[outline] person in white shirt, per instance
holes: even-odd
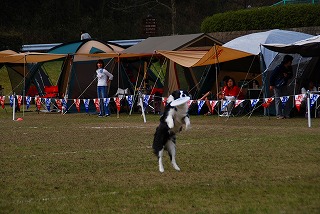
[[[91,37],[89,33],[88,33],[84,30],[82,30],[81,33],[81,40],[90,39],[91,39]]]
[[[315,88],[314,84],[312,80],[310,81],[309,82],[307,86],[306,84],[306,86],[301,88],[301,92],[302,94],[306,94],[309,89],[310,92],[315,91],[317,91],[316,86]]]
[[[306,82],[305,86],[301,88],[301,92],[304,96],[303,95],[303,99],[301,103],[301,108],[306,110],[305,113],[306,118],[307,116],[307,112],[308,114],[307,109],[307,91],[312,92],[317,91],[317,88],[315,86],[313,81],[311,80],[308,82]],[[311,113],[314,111],[310,111]]]
[[[104,102],[104,98],[107,98],[108,88],[108,86],[111,80],[113,80],[113,75],[105,69],[104,68],[104,64],[103,60],[98,60],[97,64],[96,76],[98,81],[97,82],[97,95],[100,100],[100,112],[98,116],[101,117],[106,116],[110,116],[110,112],[109,107],[105,107]]]

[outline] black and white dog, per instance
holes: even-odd
[[[167,100],[167,104],[164,110],[164,112],[160,119],[160,123],[155,132],[154,137],[153,145],[152,147],[155,154],[158,158],[159,166],[159,171],[164,172],[163,162],[162,164],[164,148],[168,151],[174,169],[181,171],[177,164],[175,159],[176,153],[176,134],[182,130],[182,125],[185,124],[186,129],[190,129],[190,121],[188,113],[188,107],[187,102],[177,105],[172,101],[176,100],[177,101],[186,98],[190,99],[187,92],[180,90],[176,90],[169,96]]]

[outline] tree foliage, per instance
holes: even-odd
[[[207,17],[203,22],[200,29],[204,32],[238,31],[239,30],[257,30],[262,29],[285,28],[299,27],[314,26],[320,26],[320,4],[311,5],[313,4],[300,4],[298,5],[291,5],[272,7],[251,8],[249,9],[234,11],[228,11],[230,12],[216,14],[210,17]]]
[[[162,36],[176,34],[188,34],[201,32],[201,23],[206,17],[232,10],[244,9],[249,7],[254,8],[273,4],[279,0],[262,0],[258,1],[252,0],[186,0],[182,1],[174,0],[100,0],[93,1],[89,0],[54,0],[49,1],[37,0],[28,1],[22,0],[1,0],[0,15],[0,35],[6,34],[18,36],[18,40],[24,44],[67,42],[78,40],[80,39],[80,30],[86,30],[94,38],[104,41],[126,39],[136,39],[145,38],[144,31],[144,20],[148,15],[152,15],[157,21],[157,36]],[[214,25],[218,25],[210,20]]]

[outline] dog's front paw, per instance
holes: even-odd
[[[188,130],[191,128],[191,124],[189,119],[186,119],[185,122],[185,129]]]

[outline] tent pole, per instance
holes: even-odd
[[[307,104],[308,118],[308,126],[310,129],[311,125],[311,114],[310,110],[311,112],[310,103],[310,92],[308,89],[307,94]]]
[[[218,58],[216,47],[216,44],[214,44],[215,53],[216,55],[215,59],[217,60],[215,64],[215,68],[216,74],[215,72],[216,86],[216,94],[217,96],[219,92],[218,79],[218,68],[217,63],[219,63]],[[219,118],[220,109],[218,105],[218,116]],[[218,96],[217,99],[218,101]]]
[[[296,86],[297,88],[297,78],[300,65],[300,64],[302,57],[300,56],[298,64],[296,71],[296,73],[294,81],[294,89],[293,104],[293,108],[295,108],[295,95],[297,94],[296,90],[297,90]]]
[[[13,122],[15,119],[15,110],[16,106],[15,99],[16,95],[17,94],[13,93]]]
[[[22,98],[23,106],[23,118],[24,116],[24,112],[25,108],[24,101],[23,101],[25,98],[25,85],[26,87],[25,77],[26,73],[25,75],[26,71],[26,54],[24,57],[24,79],[23,94]]]
[[[120,86],[120,57],[118,53],[118,59],[117,57],[118,61],[118,89]]]
[[[139,68],[137,76],[136,81],[134,88],[133,101],[130,111],[129,115],[133,114],[132,113],[133,107],[135,103],[136,94],[138,81],[140,75],[141,67],[141,63],[139,63]]]
[[[118,88],[120,88],[120,57],[118,53],[118,59],[117,57],[118,61]],[[120,113],[117,107],[117,118],[119,118],[119,113]],[[120,105],[119,103],[120,106],[120,110],[121,108],[121,102],[119,99]]]
[[[140,97],[139,97],[141,109],[144,122],[145,124],[146,122],[145,110],[143,106],[142,93]]]

